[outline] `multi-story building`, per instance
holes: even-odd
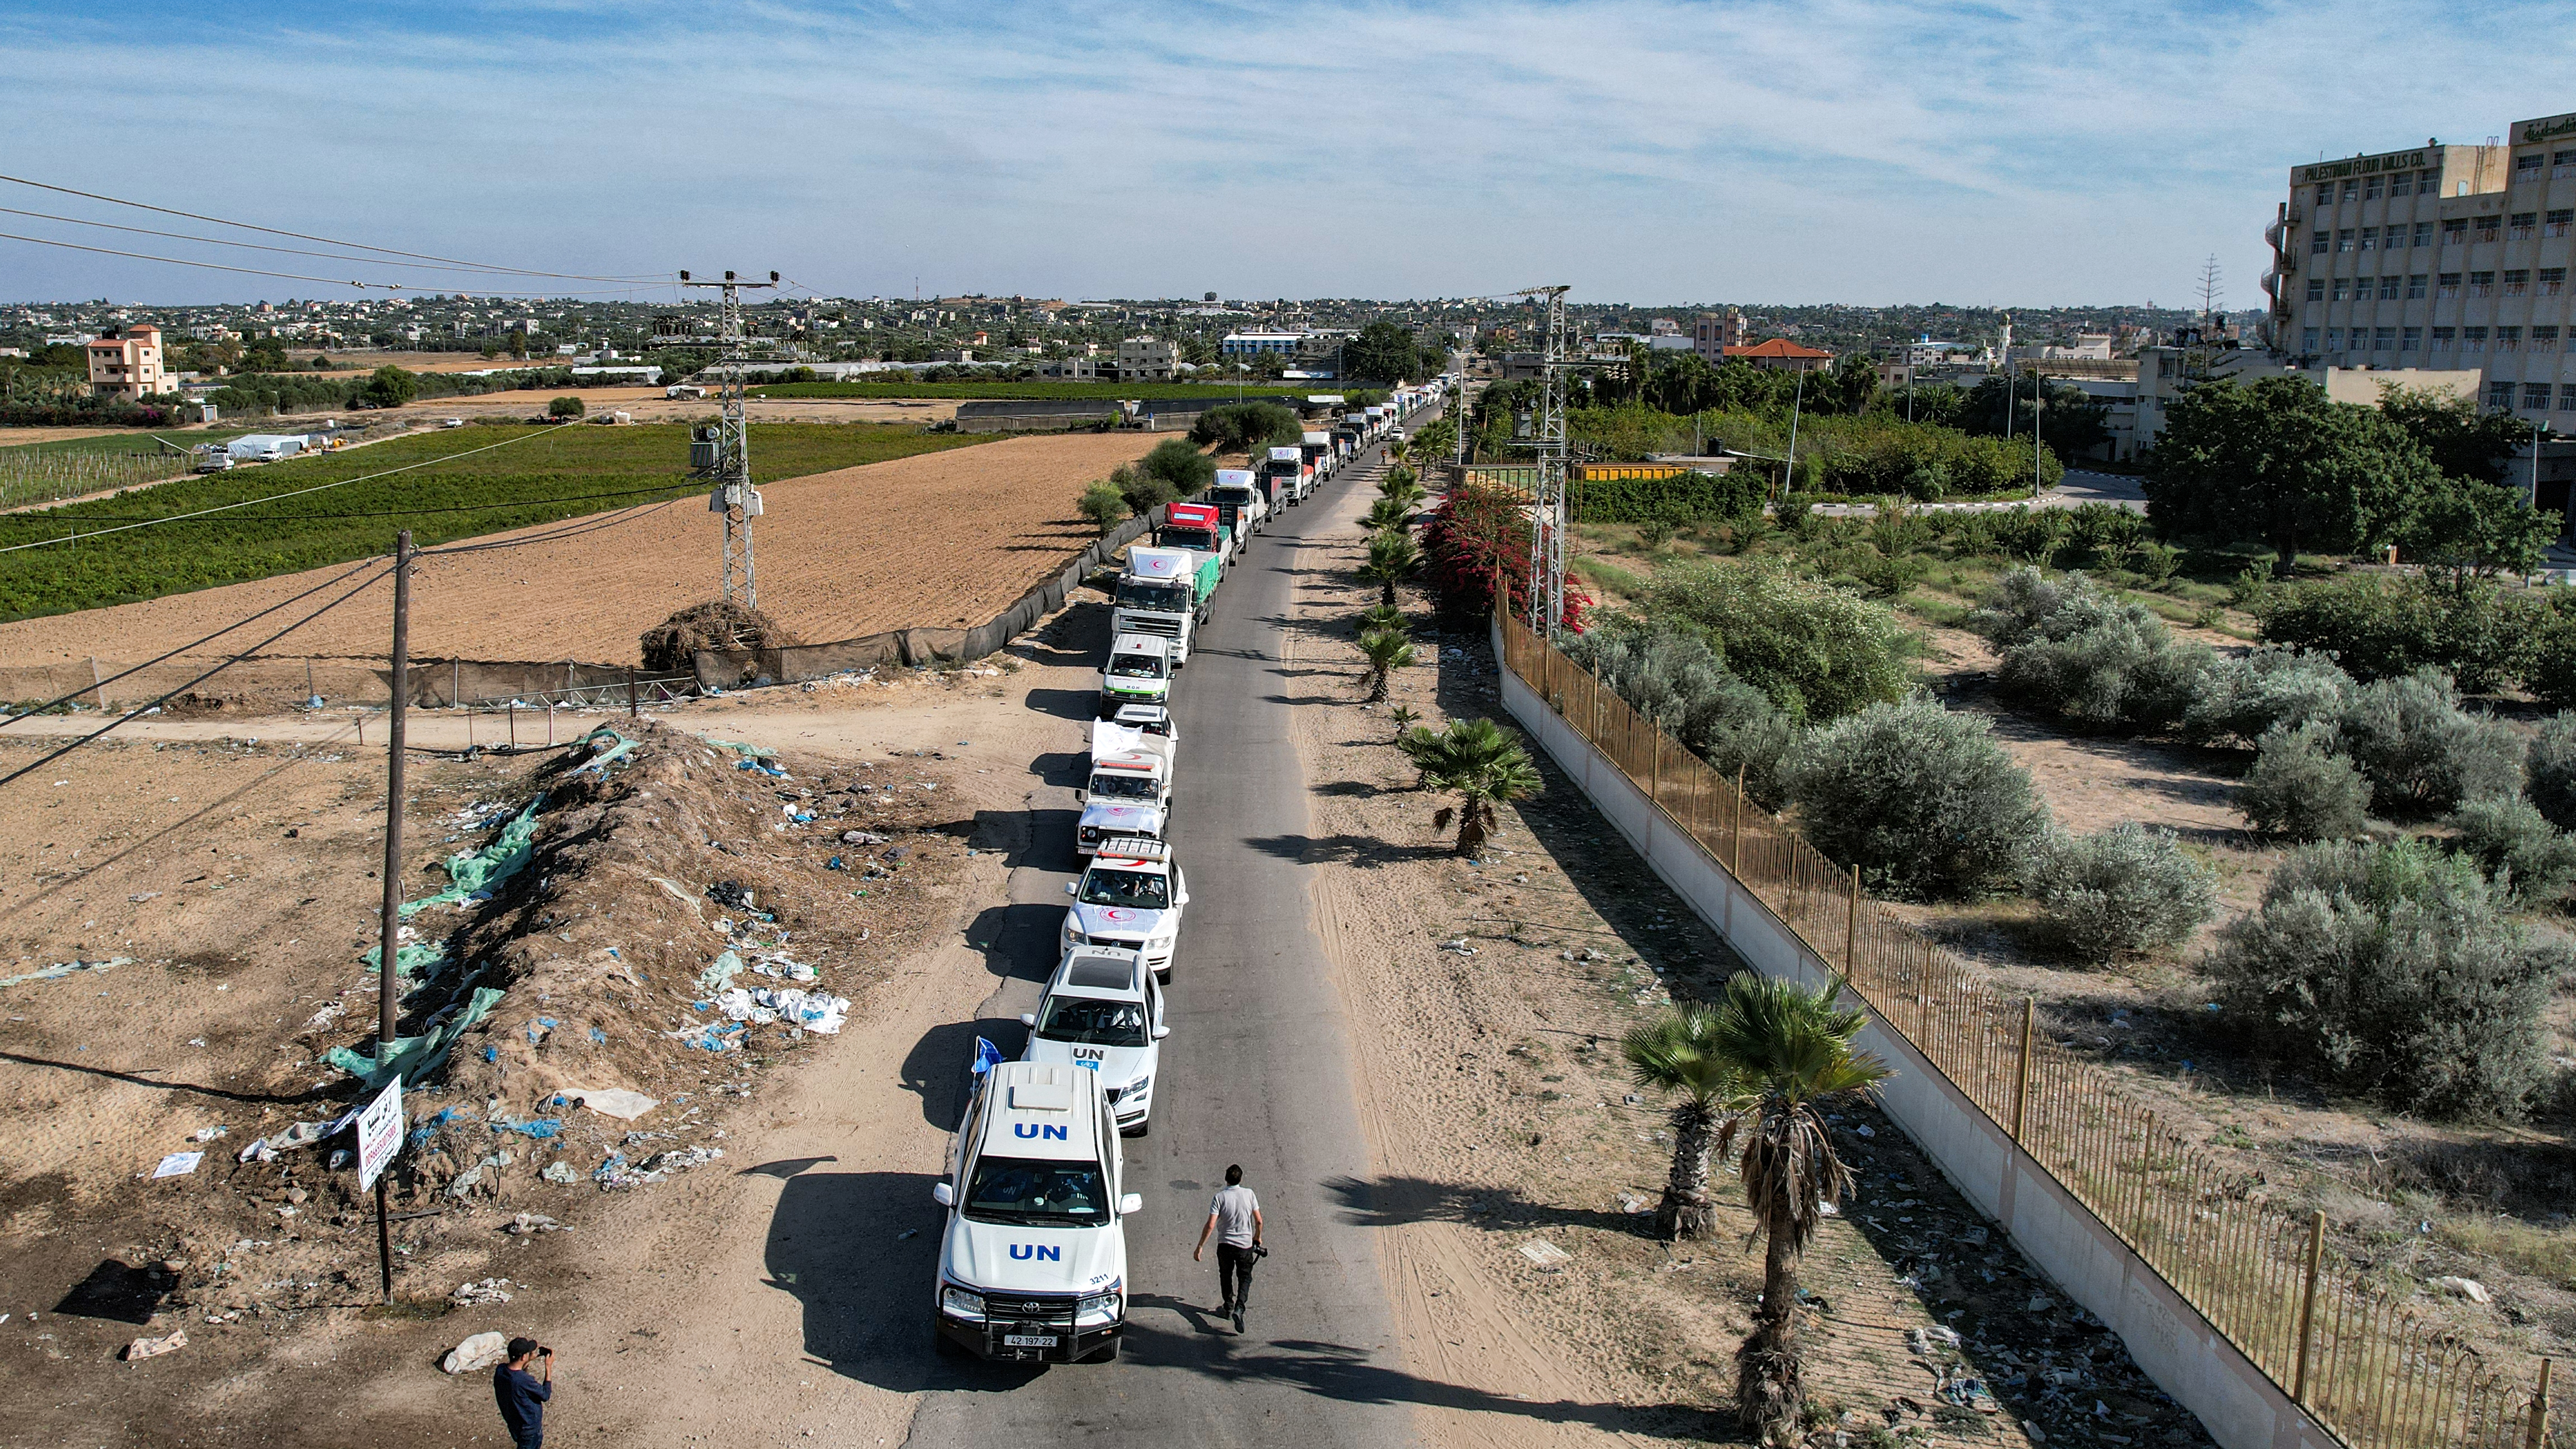
[[[1220,354],[1229,357],[1246,357],[1267,352],[1293,357],[1303,351],[1309,340],[1308,334],[1300,332],[1236,332],[1225,335],[1218,346]]]
[[[2267,233],[2277,260],[2265,287],[2273,293],[2274,348],[2303,370],[2332,367],[2478,372],[2483,404],[2576,428],[2576,294],[2568,291],[2568,269],[2576,260],[2576,113],[2514,123],[2506,142],[2494,146],[2437,144],[2291,168],[2290,195]]]
[[[1120,340],[1116,347],[1117,371],[1121,380],[1145,380],[1166,381],[1174,376],[1178,355],[1176,345],[1170,341],[1142,335]]]
[[[139,398],[175,390],[175,379],[166,374],[159,328],[150,324],[136,324],[125,328],[121,336],[90,341],[86,349],[88,377],[94,394]]]
[[[1749,325],[1740,310],[1731,309],[1725,314],[1701,313],[1695,318],[1691,338],[1691,349],[1712,364],[1721,363],[1731,350],[1746,345]]]

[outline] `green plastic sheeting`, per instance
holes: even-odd
[[[744,969],[745,964],[734,951],[726,950],[696,980],[701,995],[712,996],[728,988],[734,977]]]
[[[476,988],[464,1010],[420,1037],[396,1037],[389,1056],[381,1060],[372,1054],[339,1047],[323,1055],[322,1060],[359,1079],[369,1091],[378,1090],[392,1075],[399,1074],[408,1088],[444,1062],[458,1037],[485,1019],[506,993],[496,988]]]
[[[707,743],[747,757],[764,758],[774,757],[776,752],[773,748],[747,743],[730,741],[701,736]]]
[[[522,868],[531,857],[536,817],[546,798],[542,793],[527,804],[486,847],[450,856],[445,865],[453,883],[446,891],[400,906],[400,915],[406,918],[432,905],[461,903],[474,894],[492,889]],[[403,952],[398,948],[396,969],[400,969]]]
[[[612,767],[622,763],[638,750],[639,742],[603,724],[586,735],[577,743],[596,752],[594,757],[570,772],[574,776],[597,770],[604,779]],[[612,747],[606,746],[603,738],[618,742]]]
[[[426,979],[423,967],[434,968],[448,962],[447,948],[444,939],[421,944],[409,944],[398,947],[395,963],[396,975],[402,979],[416,981]],[[381,967],[381,945],[369,947],[362,958],[370,968]]]

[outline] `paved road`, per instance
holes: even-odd
[[[1306,701],[1346,693],[1348,680],[1313,678],[1281,657],[1284,622],[1299,580],[1295,541],[1328,532],[1336,498],[1371,486],[1384,461],[1373,449],[1311,499],[1272,521],[1234,564],[1174,693],[1183,742],[1173,838],[1193,899],[1179,948],[1151,1136],[1127,1141],[1130,1184],[1148,1205],[1128,1226],[1133,1324],[1120,1364],[1035,1369],[973,1364],[937,1370],[909,1443],[941,1449],[1101,1440],[1162,1445],[1405,1445],[1419,1442],[1408,1408],[1419,1388],[1398,1366],[1382,1280],[1365,1230],[1341,1222],[1325,1182],[1369,1173],[1354,1102],[1346,1025],[1310,925],[1302,856],[1309,827],[1306,786],[1288,735],[1290,712]],[[1014,971],[980,1013],[1009,1025],[989,1033],[1013,1051],[1048,970],[1072,868],[1069,768],[1013,881],[1002,937]],[[1193,1264],[1190,1250],[1226,1164],[1239,1161],[1264,1204],[1271,1255],[1256,1276],[1248,1332],[1239,1338],[1215,1316],[1214,1255]],[[889,1300],[909,1307],[919,1295],[906,1283]]]

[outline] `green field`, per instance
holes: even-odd
[[[227,441],[249,430],[232,429],[197,432],[163,431],[157,434],[138,430],[94,437],[30,444],[8,445],[6,431],[0,431],[0,507],[26,506],[179,476],[188,470],[185,454],[159,447],[154,437],[166,438],[182,448]]]
[[[753,397],[824,399],[946,399],[1005,400],[1134,399],[1144,400],[1205,399],[1231,400],[1236,394],[1235,384],[1162,383],[1074,382],[919,382],[885,383],[829,382],[767,384],[746,389]],[[1291,388],[1275,382],[1247,383],[1241,393],[1245,399],[1345,392],[1337,383],[1314,383]]]
[[[481,426],[416,434],[345,452],[191,478],[82,503],[0,516],[0,546],[66,539],[51,546],[0,552],[0,621],[84,609],[245,581],[389,552],[396,530],[410,526],[420,547],[698,493],[707,485],[685,477],[688,444],[685,424],[598,427]],[[990,435],[932,434],[908,425],[760,424],[751,434],[754,481],[766,482],[988,441]],[[453,458],[447,462],[205,517],[75,539],[73,534],[353,480],[423,461]],[[507,440],[509,445],[465,459],[455,456]]]
[[[85,455],[112,456],[160,452],[174,457],[155,443],[157,437],[184,449],[212,442],[224,442],[259,430],[245,427],[190,430],[163,429],[159,430],[131,429],[98,436],[38,443],[11,443],[9,429],[0,429],[0,458]]]

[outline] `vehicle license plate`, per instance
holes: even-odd
[[[1052,1348],[1059,1345],[1059,1337],[1054,1335],[1006,1334],[1003,1339],[1006,1346],[1017,1348]]]

